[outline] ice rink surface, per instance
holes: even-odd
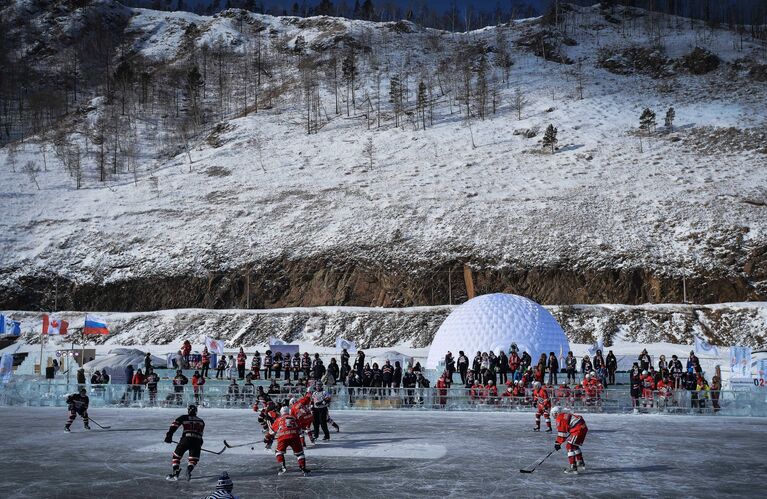
[[[567,462],[563,451],[554,454],[532,474],[520,474],[519,468],[528,466],[553,448],[554,435],[532,432],[533,414],[353,411],[332,412],[342,432],[331,434],[331,440],[307,450],[308,467],[314,471],[310,477],[299,476],[294,456],[287,454],[289,473],[279,477],[273,453],[266,452],[261,445],[227,450],[220,456],[203,453],[193,481],[166,482],[173,446],[163,443],[164,434],[173,418],[184,413],[185,409],[94,409],[90,416],[113,429],[84,432],[80,418],[69,435],[62,430],[67,412],[60,408],[0,408],[3,432],[0,498],[72,498],[198,498],[214,491],[217,474],[227,469],[235,484],[234,493],[241,498],[272,497],[336,497],[343,498],[458,497],[763,497],[767,488],[767,461],[762,457],[767,440],[767,421],[758,419],[674,416],[585,415],[590,430],[583,449],[588,471],[578,476],[562,474]],[[249,410],[200,410],[200,416],[206,420],[205,448],[220,451],[226,438],[232,444],[262,439],[255,413]]]

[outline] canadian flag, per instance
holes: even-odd
[[[45,335],[66,335],[68,332],[68,327],[69,323],[56,317],[49,317],[46,313],[43,316],[43,322],[42,333]]]
[[[213,339],[209,337],[205,337],[205,342],[206,346],[211,353],[216,353],[220,355],[224,355],[224,341]]]

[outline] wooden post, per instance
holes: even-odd
[[[464,264],[464,277],[468,299],[471,299],[475,297],[475,292],[472,271],[470,267],[466,264]]]

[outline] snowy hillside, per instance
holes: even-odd
[[[691,302],[763,300],[767,297],[767,92],[764,42],[687,20],[619,9],[615,24],[595,7],[570,9],[558,31],[536,19],[457,35],[424,29],[405,22],[380,24],[329,18],[277,18],[230,10],[213,17],[129,9],[116,53],[138,62],[132,73],[153,72],[146,99],[137,76],[130,92],[115,86],[110,100],[98,94],[50,132],[0,148],[0,174],[6,188],[0,202],[0,308],[19,309],[93,309],[133,311],[185,307],[273,307],[335,305],[402,306],[441,304],[464,297],[463,263],[474,268],[477,292],[511,291],[548,303],[633,303],[682,301],[682,275]],[[175,116],[192,116],[187,73],[193,62],[207,68],[199,115],[173,126]],[[685,59],[699,45],[714,54],[719,64],[703,73]],[[351,84],[332,71],[354,47],[357,77]],[[98,135],[109,111],[127,123],[112,147],[108,132]],[[558,129],[558,147],[553,155],[542,150],[541,139],[549,123]],[[640,134],[639,117],[645,106],[656,112],[657,129]],[[422,80],[428,89],[425,110],[419,110],[417,88]],[[498,54],[506,51],[513,62],[506,79]],[[391,91],[395,74],[405,88],[396,103]],[[115,150],[100,169],[100,142]],[[254,74],[247,68],[263,49],[264,62]],[[673,128],[664,128],[664,114],[674,106]],[[479,110],[480,77],[489,90]],[[122,93],[127,95],[128,119],[120,111]],[[29,14],[40,23],[54,22],[40,14]],[[335,54],[339,58],[332,67],[322,63]],[[75,188],[79,165],[82,188]]]

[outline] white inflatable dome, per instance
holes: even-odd
[[[457,361],[460,350],[464,352],[471,362],[477,351],[492,351],[498,354],[502,350],[508,353],[511,344],[516,343],[520,353],[526,351],[530,354],[535,365],[541,353],[553,352],[559,357],[560,351],[566,354],[569,349],[569,342],[564,332],[551,313],[537,303],[527,298],[511,294],[496,293],[476,297],[459,306],[447,318],[439,328],[431,345],[426,363],[426,369],[436,369],[449,350]]]

